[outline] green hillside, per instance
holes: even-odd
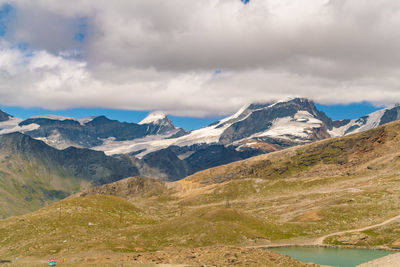
[[[33,213],[0,221],[0,254],[10,258],[17,255],[32,256],[59,255],[89,251],[111,251],[115,253],[133,253],[162,250],[172,247],[191,248],[219,245],[234,245],[247,246],[277,244],[314,244],[318,238],[331,233],[370,226],[400,215],[400,123],[393,123],[362,133],[328,140],[265,155],[203,171],[175,183],[167,183],[139,178],[131,178],[84,191],[69,199],[53,204]],[[370,236],[383,236],[380,242],[371,241],[370,246],[378,245],[387,248],[394,248],[393,241],[400,238],[400,231],[393,231],[389,239],[384,236],[385,229],[369,231]],[[339,243],[332,238],[327,238],[324,242]]]
[[[108,157],[102,152],[93,151],[86,149],[69,148],[64,150],[58,150],[28,136],[18,133],[0,135],[0,218],[27,213],[38,209],[48,204],[66,197],[72,193],[77,192],[89,185],[97,185],[118,180],[138,173],[137,169],[131,163],[129,159]]]

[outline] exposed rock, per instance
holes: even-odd
[[[126,198],[131,197],[145,196],[158,195],[166,189],[166,187],[164,183],[157,180],[148,179],[140,177],[133,177],[125,179],[112,183],[90,188],[80,193],[79,192],[79,196],[83,196],[100,194],[105,195],[112,195]]]
[[[98,116],[84,123],[74,119],[55,119],[43,117],[27,119],[19,123],[19,127],[35,123],[41,126],[37,129],[25,133],[35,138],[41,139],[50,145],[55,147],[61,149],[71,146],[89,148],[101,145],[105,139],[111,138],[116,141],[122,141],[131,140],[144,137],[148,135],[160,134],[164,134],[172,131],[176,131],[175,136],[180,136],[188,133],[182,129],[177,129],[169,118],[165,117],[162,121],[151,123],[141,124],[122,122],[115,120],[111,120],[104,116]],[[0,114],[0,122],[1,120],[1,112]]]
[[[302,111],[306,111],[325,124],[326,128],[319,130],[315,129],[316,136],[326,136],[317,140],[325,138],[329,135],[326,130],[332,128],[333,122],[322,112],[317,110],[313,102],[307,99],[301,98],[296,98],[286,102],[279,102],[273,105],[269,104],[259,105],[251,105],[249,106],[246,119],[240,120],[234,123],[226,129],[220,138],[220,142],[224,144],[228,144],[234,141],[249,137],[250,135],[267,130],[273,125],[273,121],[280,118],[289,117],[294,117],[297,112]]]
[[[343,235],[338,237],[337,240],[339,242],[344,245],[363,245],[360,243],[365,243],[368,241],[369,237],[368,235],[361,233],[350,233],[352,234]]]
[[[6,121],[10,119],[11,117],[12,119],[12,116],[0,110],[0,122]]]
[[[391,245],[390,244],[391,248],[396,249],[400,249],[400,239],[395,240]]]
[[[380,125],[382,125],[393,121],[398,120],[400,119],[400,106],[397,106],[391,109],[386,110],[382,117],[380,121]]]

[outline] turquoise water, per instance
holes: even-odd
[[[345,267],[354,267],[362,263],[391,254],[392,253],[388,251],[378,250],[364,250],[358,249],[336,248],[312,247],[283,247],[281,248],[272,248],[268,250],[282,254],[287,255],[298,260],[305,262],[311,262],[316,264],[336,266]]]

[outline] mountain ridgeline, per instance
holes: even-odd
[[[320,126],[318,127],[310,127],[310,129],[304,128],[304,132],[306,132],[308,136],[304,136],[304,140],[315,139],[317,140],[329,137],[327,130],[332,130],[333,126],[333,121],[322,112],[317,110],[313,102],[303,99],[298,98],[287,102],[280,102],[267,105],[255,104],[249,105],[247,109],[237,119],[230,122],[226,122],[225,125],[229,124],[221,136],[219,141],[224,144],[229,144],[236,141],[248,138],[258,133],[263,133],[274,127],[274,121],[284,118],[292,118],[291,122],[308,122],[311,117],[312,118],[319,120]],[[302,117],[296,118],[299,112],[303,112]],[[258,135],[257,139],[262,140],[262,135]],[[285,136],[289,137],[290,133],[289,131]]]
[[[139,124],[133,123],[120,122],[116,120],[111,120],[103,116],[98,116],[83,122],[77,120],[66,118],[38,117],[25,120],[19,123],[19,127],[34,124],[41,126],[34,130],[27,131],[26,133],[34,138],[42,139],[47,143],[57,148],[65,148],[71,146],[90,148],[103,144],[105,139],[110,138],[116,141],[123,141],[136,139],[151,135],[156,135],[171,134],[178,135],[186,132],[182,129],[176,129],[167,117],[154,123]]]
[[[103,116],[83,118],[79,119],[49,115],[38,116],[24,120],[13,117],[5,113],[0,113],[0,133],[20,132],[42,141],[51,146],[60,149],[71,147],[86,148],[98,151],[102,151],[111,156],[125,155],[131,159],[132,164],[138,168],[140,174],[164,180],[175,180],[180,179],[197,171],[243,159],[253,156],[332,137],[342,136],[371,129],[400,118],[400,107],[396,106],[392,108],[383,109],[355,120],[332,121],[324,112],[318,110],[312,101],[304,98],[295,98],[287,100],[268,103],[254,103],[243,107],[233,115],[206,127],[189,132],[174,126],[173,122],[162,112],[154,112],[138,123],[130,123],[111,120]]]
[[[165,114],[158,112],[152,113],[139,123],[130,123],[111,120],[104,116],[83,118],[79,119],[49,115],[38,116],[24,120],[0,111],[0,203],[4,203],[0,208],[0,216],[7,216],[24,213],[38,208],[48,203],[65,197],[86,187],[110,183],[127,177],[142,176],[167,181],[176,181],[199,171],[255,156],[332,137],[337,137],[368,130],[400,118],[400,106],[384,109],[355,120],[334,121],[317,109],[312,101],[300,97],[284,101],[247,105],[231,116],[203,128],[189,132],[174,126],[172,122]]]

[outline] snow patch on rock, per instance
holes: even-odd
[[[298,141],[307,138],[311,134],[313,128],[319,128],[322,126],[323,122],[317,119],[312,115],[309,112],[301,110],[296,113],[293,117],[288,117],[278,118],[273,121],[271,126],[265,131],[253,135],[249,138],[264,137],[272,137],[284,139],[293,139],[293,137],[297,137]]]
[[[27,125],[19,126],[19,123],[23,121],[24,120],[19,118],[13,117],[12,116],[9,120],[2,122],[0,122],[0,134],[6,134],[15,132],[19,132],[23,133],[28,131],[32,131],[37,129],[41,126],[39,125],[34,123]]]
[[[43,118],[41,119],[59,120],[57,121],[71,120],[79,122],[82,126],[83,125],[93,120],[93,119],[97,117],[95,116],[86,117],[78,119],[77,118],[62,116],[56,115],[52,115],[48,114],[50,115],[40,115],[31,117],[30,119],[38,119]]]
[[[388,109],[383,109],[374,112],[362,118],[358,119],[354,119],[352,120],[347,124],[341,127],[337,128],[333,128],[329,133],[332,137],[336,137],[345,135],[353,133],[357,133],[369,130],[378,127],[380,124],[382,117],[387,110]],[[355,128],[352,131],[351,128]]]
[[[159,121],[163,120],[168,117],[167,116],[165,113],[158,111],[150,113],[146,118],[144,118],[141,122],[140,120],[139,124],[155,124]]]

